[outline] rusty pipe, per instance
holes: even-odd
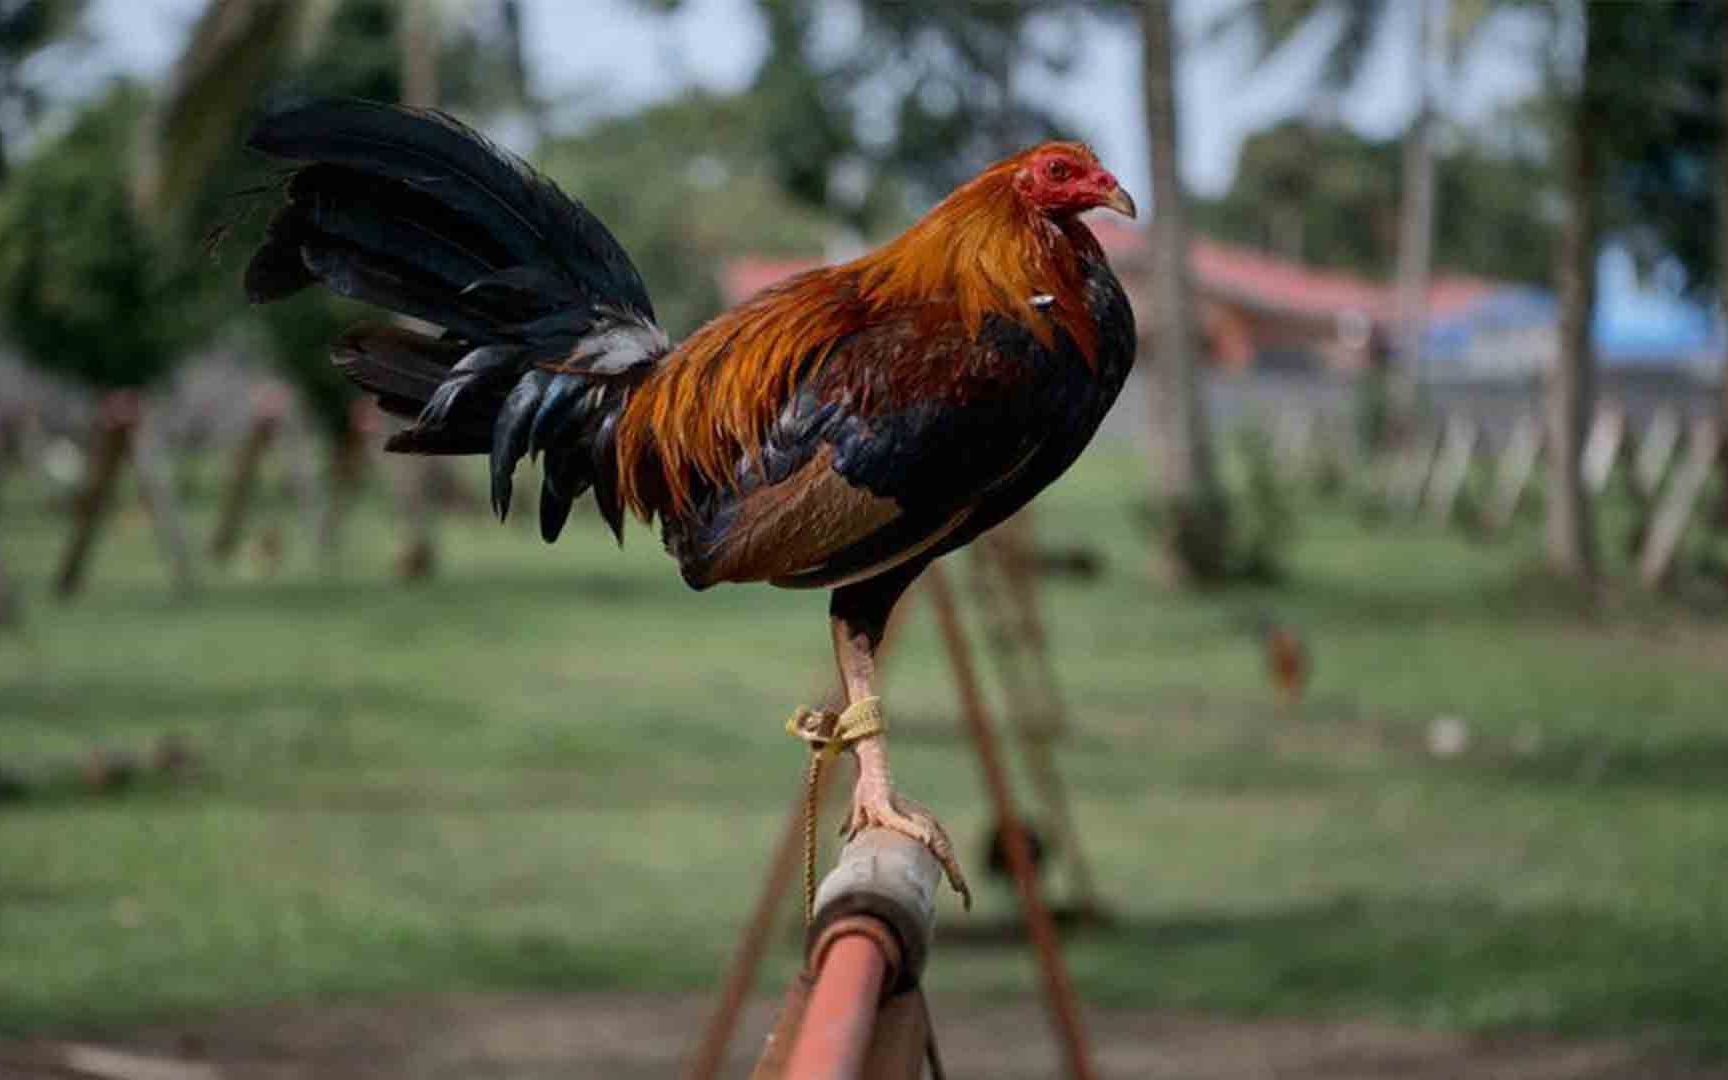
[[[864,929],[862,924],[875,923],[881,934],[887,929],[869,916],[858,916],[836,925],[818,959],[815,980],[784,1076],[804,1080],[856,1080],[860,1077],[873,1035],[884,986],[890,983],[890,962],[880,938]]]
[[[816,915],[809,933],[804,969],[753,1076],[753,1080],[803,1080],[808,1077],[854,1080],[866,1074],[880,1075],[879,1061],[871,1065],[884,999],[915,989],[927,959],[933,930],[936,888],[943,871],[926,846],[903,835],[875,827],[852,838],[817,892]]]

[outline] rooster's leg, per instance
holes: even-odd
[[[899,795],[893,784],[887,758],[884,734],[861,738],[849,747],[858,767],[851,810],[843,832],[849,837],[868,827],[882,827],[908,836],[927,846],[942,865],[953,888],[959,893],[966,907],[970,908],[970,892],[945,829],[928,810]],[[837,662],[848,706],[875,697],[875,659],[892,607],[917,573],[892,572],[884,577],[837,589],[832,597],[830,622]]]

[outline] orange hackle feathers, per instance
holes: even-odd
[[[800,274],[708,323],[689,338],[634,392],[616,429],[620,494],[628,506],[645,520],[657,512],[688,510],[695,482],[735,487],[739,464],[754,459],[772,423],[801,382],[819,369],[846,335],[886,320],[906,319],[922,333],[958,326],[975,338],[990,314],[1013,320],[1049,347],[1065,331],[1090,364],[1096,352],[1096,329],[1087,313],[1078,252],[1095,249],[1096,242],[1082,224],[1042,216],[1016,189],[1024,161],[1056,148],[1095,161],[1090,152],[1077,144],[1047,144],[998,163],[950,195],[892,243],[853,262]],[[886,383],[910,396],[962,373],[941,368],[942,350],[912,347],[877,357],[848,357],[848,362],[886,364]],[[863,413],[895,402],[853,402]]]

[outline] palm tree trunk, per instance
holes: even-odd
[[[1567,212],[1560,236],[1557,273],[1560,303],[1558,355],[1546,389],[1550,440],[1546,540],[1548,562],[1556,572],[1582,583],[1589,584],[1596,574],[1596,544],[1592,509],[1582,473],[1582,452],[1595,398],[1595,369],[1590,333],[1594,306],[1599,148],[1593,134],[1600,126],[1599,90],[1594,69],[1601,63],[1599,43],[1590,42],[1590,5],[1583,5],[1586,28],[1581,83],[1569,112],[1562,163]]]
[[[1724,309],[1728,311],[1728,149],[1720,150],[1716,169],[1718,228],[1717,270],[1718,284]],[[1719,462],[1722,484],[1718,510],[1718,525],[1728,529],[1728,357],[1724,357],[1721,371],[1719,431],[1722,437]],[[1721,81],[1718,109],[1724,132],[1728,132],[1728,77]],[[1728,30],[1721,33],[1723,71],[1728,71]],[[1718,19],[1728,19],[1728,2],[1719,4]]]
[[[1177,166],[1178,141],[1174,57],[1172,0],[1146,0],[1142,10],[1144,89],[1155,210],[1150,224],[1153,270],[1149,339],[1154,488],[1164,511],[1173,515],[1173,552],[1178,572],[1198,580],[1221,576],[1224,568],[1224,509],[1211,454],[1208,420],[1202,395],[1184,198]]]
[[[1442,42],[1434,22],[1444,14],[1444,0],[1421,0],[1419,17],[1418,62],[1412,67],[1417,86],[1417,113],[1405,137],[1395,292],[1397,328],[1397,365],[1401,418],[1407,422],[1413,418],[1425,372],[1422,365],[1424,332],[1432,259],[1432,241],[1435,210],[1434,103],[1430,77],[1434,51]]]

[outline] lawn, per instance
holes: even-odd
[[[12,483],[0,503],[0,541],[31,599],[24,633],[0,639],[0,767],[45,783],[41,797],[0,805],[0,1034],[90,1032],[251,1002],[458,988],[701,989],[717,978],[800,775],[804,751],[780,730],[786,712],[817,697],[828,672],[823,596],[744,587],[692,594],[641,528],[620,554],[595,518],[576,520],[557,549],[481,518],[446,520],[441,577],[416,589],[392,581],[390,511],[381,497],[362,508],[340,577],[315,573],[298,550],[268,579],[248,560],[183,605],[168,600],[142,517],[128,510],[99,554],[87,595],[62,608],[45,596],[63,525],[34,490]],[[1120,926],[1074,939],[1068,953],[1082,995],[1097,1003],[1299,1015],[1362,1015],[1442,1027],[1630,1034],[1728,1054],[1728,626],[1660,603],[1617,599],[1593,613],[1528,573],[1537,529],[1494,548],[1421,527],[1370,530],[1342,507],[1303,503],[1287,586],[1191,597],[1151,583],[1133,511],[1144,473],[1132,453],[1104,445],[1039,505],[1043,539],[1102,552],[1102,579],[1051,583],[1046,605],[1076,732],[1062,748],[1092,861]],[[920,612],[895,655],[888,693],[898,778],[948,822],[978,880],[982,801],[976,768],[952,734],[952,695],[931,628]],[[96,746],[144,751],[166,732],[187,738],[203,761],[196,781],[91,798],[60,778]],[[1310,702],[1295,716],[1273,710],[1251,624],[1265,610],[1302,628],[1317,662]],[[1023,949],[939,947],[929,977],[936,999],[1034,992]],[[1462,719],[1472,737],[1461,754],[1434,756],[1425,736],[1441,715]],[[1006,892],[977,880],[983,920],[1011,910]],[[767,977],[777,987],[796,960],[789,932]]]

